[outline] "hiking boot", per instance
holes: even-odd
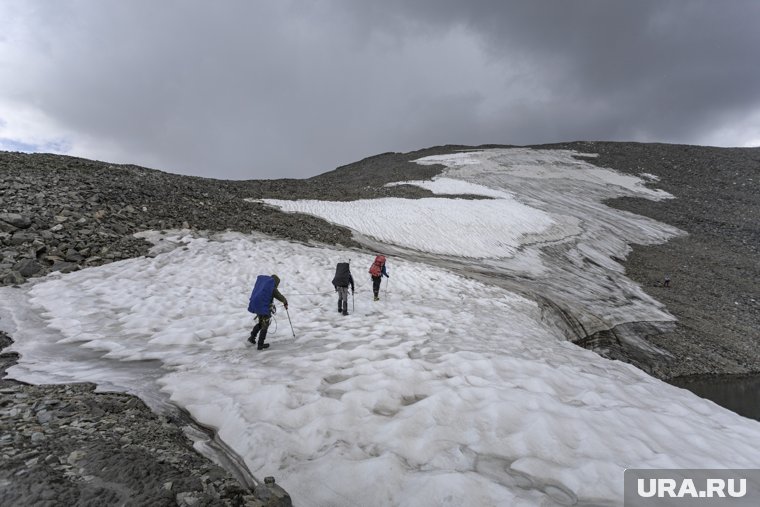
[[[266,343],[263,344],[258,346],[257,349],[259,350],[263,350],[269,348],[270,344]]]
[[[377,296],[375,296],[374,299],[374,301],[378,301],[381,299]]]
[[[347,311],[343,311],[345,312],[342,312],[342,315],[346,316],[349,315]]]
[[[254,335],[250,335],[247,341],[252,344],[256,344],[256,336]]]

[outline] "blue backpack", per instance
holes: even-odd
[[[270,313],[270,308],[273,298],[273,294],[275,287],[275,282],[273,276],[259,275],[256,280],[249,300],[248,311],[255,314],[268,316]]]

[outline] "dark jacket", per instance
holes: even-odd
[[[352,292],[354,292],[354,281],[352,276],[350,272],[349,273],[348,275],[349,279],[349,284]],[[336,287],[337,289],[337,286]]]
[[[352,292],[354,291],[354,281],[352,276],[350,272],[348,274],[348,280],[349,284],[347,285],[339,285],[342,286],[347,287],[350,285]],[[333,283],[334,287],[336,288],[340,286]]]
[[[287,299],[279,292],[278,287],[280,280],[277,275],[271,275],[275,282],[275,287],[272,295],[273,299],[276,299],[283,303],[287,309],[288,304]],[[271,304],[273,301],[269,303]]]
[[[347,287],[350,285],[352,291],[354,291],[354,283],[353,278],[350,271],[350,267],[348,263],[339,263],[336,267],[336,272],[335,276],[332,281],[333,286],[337,289],[339,287]]]

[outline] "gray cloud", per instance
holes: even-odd
[[[444,143],[475,144],[487,143],[528,144],[569,140],[631,140],[736,145],[760,142],[760,67],[754,64],[760,41],[760,4],[752,1],[712,2],[707,0],[612,2],[418,0],[414,2],[298,1],[246,2],[73,0],[57,2],[40,1],[7,2],[0,6],[0,136],[13,146],[70,146],[73,154],[117,162],[131,162],[180,173],[235,179],[310,176],[378,152],[411,150]]]

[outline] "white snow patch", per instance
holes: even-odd
[[[635,195],[657,200],[674,197],[667,192],[647,188],[641,178],[625,174],[609,169],[604,169],[574,158],[579,153],[568,150],[536,150],[524,148],[483,150],[479,152],[457,153],[449,155],[439,155],[415,160],[422,165],[442,164],[454,169],[446,173],[447,177],[457,177],[468,180],[474,175],[497,171],[510,178],[551,179],[582,182],[596,186],[612,186],[619,187],[617,191],[624,191],[624,195]],[[464,163],[463,155],[467,156]]]
[[[432,253],[455,256],[477,258],[496,258],[513,256],[526,235],[540,235],[555,223],[548,214],[520,203],[506,193],[502,199],[484,200],[427,198],[417,199],[388,198],[342,202],[307,200],[292,201],[267,199],[263,201],[286,211],[316,215],[329,221],[343,225],[383,242]],[[443,181],[443,186],[453,193],[468,193],[455,191],[457,180]],[[473,187],[466,182],[458,182],[463,191]]]
[[[667,193],[646,187],[641,179],[597,167],[575,158],[576,152],[564,150],[535,150],[519,148],[473,151],[426,157],[417,161],[423,164],[443,164],[450,167],[432,180],[404,182],[429,189],[443,197],[419,199],[391,198],[345,202],[268,200],[263,201],[289,212],[312,214],[357,231],[357,238],[374,248],[389,245],[455,259],[477,259],[481,268],[486,266],[498,278],[520,276],[527,291],[558,303],[577,318],[586,332],[591,333],[626,322],[675,320],[662,306],[624,276],[624,269],[616,259],[624,258],[630,250],[629,244],[650,244],[665,241],[683,232],[672,226],[609,207],[604,202],[614,197],[631,196],[658,199],[671,197]],[[493,198],[488,200],[455,199],[442,196],[473,192]]]
[[[444,195],[473,195],[490,197],[495,198],[514,199],[513,194],[497,189],[493,189],[485,186],[456,179],[441,177],[437,177],[431,180],[395,182],[386,184],[386,186],[412,185],[424,188],[429,190],[435,194]]]
[[[388,259],[392,277],[379,302],[372,302],[367,270],[373,256],[358,258],[355,252],[226,234],[218,241],[176,236],[185,246],[147,258],[133,259],[42,280],[18,289],[0,288],[1,324],[14,323],[15,349],[23,354],[11,373],[34,371],[60,381],[59,365],[37,359],[32,352],[45,346],[44,340],[66,342],[72,351],[85,346],[121,362],[156,358],[163,366],[161,384],[174,402],[188,410],[199,422],[217,428],[222,439],[242,456],[257,478],[273,474],[298,505],[474,505],[534,505],[563,502],[621,504],[624,468],[758,468],[760,424],[738,416],[688,392],[663,383],[626,364],[605,359],[561,340],[542,321],[539,306],[523,297],[423,264]],[[286,316],[280,313],[269,338],[272,348],[262,353],[245,344],[252,322],[245,310],[251,283],[261,273],[280,275],[296,336],[293,340]],[[331,281],[335,263],[352,256],[357,289],[354,309],[347,318],[337,313]],[[18,319],[18,315],[37,314],[36,321]]]

